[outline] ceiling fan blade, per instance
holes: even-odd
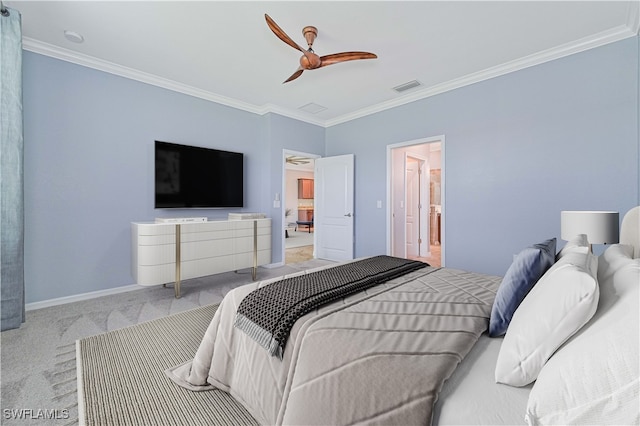
[[[366,52],[352,51],[354,52],[344,52],[333,54],[327,55],[320,57],[321,62],[320,67],[326,66],[337,63],[342,62],[353,60],[368,59],[374,59],[378,56],[372,53]]]
[[[268,14],[265,14],[265,18],[268,25],[274,34],[284,42],[294,48],[300,51],[305,52],[305,50],[292,40],[275,22]]]
[[[308,157],[296,156],[289,156],[287,157],[286,158],[286,162],[292,164],[298,165],[307,164],[311,161]]]
[[[283,84],[291,81],[296,79],[297,78],[303,73],[304,69],[300,67],[286,80],[283,83]]]

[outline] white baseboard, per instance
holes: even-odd
[[[87,300],[99,297],[137,290],[149,287],[135,284],[131,285],[123,286],[110,289],[102,290],[75,295],[52,299],[42,301],[38,302],[28,303],[25,306],[25,310],[28,311],[50,307],[84,300]],[[285,265],[285,262],[280,262],[263,265],[260,266],[270,269],[280,267]]]
[[[28,303],[25,306],[25,310],[28,311],[75,302],[85,300],[87,300],[99,297],[137,290],[141,289],[146,287],[135,284],[124,286],[109,289],[96,291],[69,296],[46,300],[38,302]]]

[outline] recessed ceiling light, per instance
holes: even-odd
[[[68,30],[65,30],[64,33],[65,38],[70,41],[76,43],[81,43],[84,41],[84,37],[80,34],[76,32]]]

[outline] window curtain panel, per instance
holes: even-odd
[[[0,280],[1,300],[0,311],[2,331],[20,327],[25,318],[24,273],[24,206],[23,183],[23,126],[22,103],[22,37],[20,13],[14,9],[4,8],[0,12],[0,28],[1,32],[0,49],[0,112],[1,120],[0,137],[1,141],[0,154],[0,259],[1,265]]]

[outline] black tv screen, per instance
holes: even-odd
[[[235,152],[155,141],[155,208],[220,208],[243,207],[243,154]]]

